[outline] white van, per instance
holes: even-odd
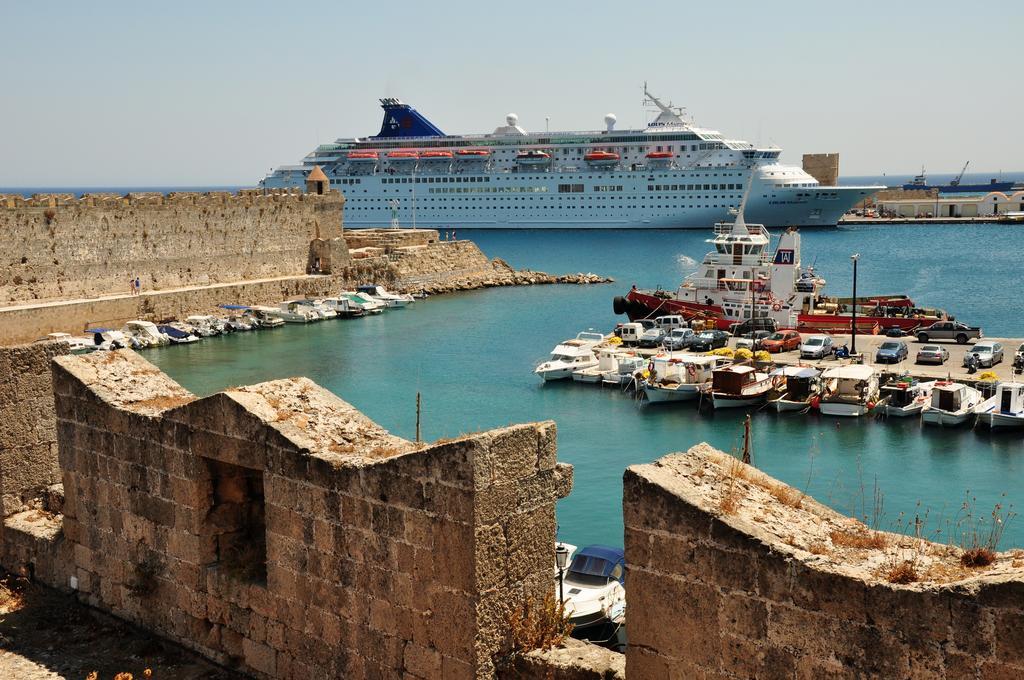
[[[618,334],[624,344],[630,345],[634,345],[638,344],[641,337],[645,331],[644,326],[640,323],[634,322],[620,324],[618,328]]]
[[[663,329],[667,335],[675,328],[685,328],[689,327],[688,323],[679,315],[667,315],[658,317],[654,320],[657,327]]]

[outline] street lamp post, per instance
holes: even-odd
[[[851,337],[851,346],[850,350],[851,354],[856,354],[856,338],[857,330],[856,326],[857,302],[857,269],[859,257],[859,252],[850,256],[853,263],[853,293]]]
[[[559,573],[559,599],[561,608],[564,613],[564,570],[566,566],[569,552],[563,543],[559,543],[556,548],[556,563]]]

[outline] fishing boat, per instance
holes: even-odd
[[[996,388],[994,408],[985,413],[979,415],[978,422],[988,426],[993,429],[1002,428],[1024,428],[1024,383],[1016,382],[1002,382]]]
[[[598,361],[595,355],[595,346],[605,339],[601,333],[585,331],[577,334],[576,338],[565,341],[559,344],[553,349],[549,360],[542,363],[534,369],[534,373],[539,376],[545,381],[557,380],[570,378],[573,371],[597,365]]]
[[[674,353],[666,352],[654,356],[649,363],[650,375],[642,382],[642,388],[649,403],[658,403],[686,401],[695,399],[712,384],[714,370],[730,362],[728,358],[712,355],[698,355],[686,353]]]
[[[816,368],[805,366],[786,366],[774,370],[771,374],[779,380],[779,384],[777,388],[778,396],[769,398],[769,402],[777,412],[802,411],[809,409],[813,399],[819,395],[821,388],[820,371]]]
[[[619,346],[599,347],[596,353],[597,359],[597,364],[589,367],[573,370],[572,379],[577,382],[596,384],[601,382],[606,374],[617,374],[620,360],[637,357],[636,353]]]
[[[733,221],[714,224],[713,250],[707,253],[696,271],[686,277],[675,291],[631,289],[626,296],[613,298],[613,311],[634,320],[673,314],[727,331],[734,324],[761,318],[770,319],[777,328],[793,328],[803,333],[820,332],[850,332],[855,315],[858,332],[869,333],[879,328],[897,327],[909,331],[949,317],[941,310],[920,308],[907,295],[874,295],[845,298],[824,296],[825,281],[814,268],[801,266],[801,234],[793,227],[780,234],[777,247],[771,251],[771,236],[763,224],[745,223],[744,212],[750,189],[749,183]]]
[[[897,381],[883,386],[880,390],[880,398],[875,407],[875,411],[886,416],[899,417],[918,416],[929,404],[936,381],[919,382],[911,378],[903,378]]]
[[[713,370],[711,392],[714,409],[752,406],[764,403],[768,396],[778,383],[776,377],[756,370],[754,366],[743,364],[734,364]]]
[[[602,384],[606,386],[615,386],[622,387],[634,382],[639,374],[643,371],[647,361],[644,357],[630,353],[619,357],[616,369],[602,374]]]
[[[819,409],[823,415],[849,417],[858,417],[866,414],[874,405],[878,398],[878,377],[872,367],[859,364],[852,364],[826,370],[822,375],[822,394],[819,401]]]
[[[625,562],[624,551],[620,548],[601,545],[590,545],[580,549],[573,555],[559,589],[556,578],[556,598],[564,594],[565,610],[570,622],[577,631],[610,623],[619,625],[625,621]]]
[[[946,381],[937,381],[934,386],[931,395],[931,400],[922,413],[923,423],[944,426],[958,426],[973,420],[977,417],[976,410],[985,400],[978,389],[964,384]]]

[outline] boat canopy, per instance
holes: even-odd
[[[84,330],[86,333],[99,334],[110,332],[114,329],[104,328],[92,328]]]
[[[824,372],[823,378],[829,379],[868,380],[874,373],[874,369],[870,366],[859,364],[853,364],[829,369]]]
[[[614,578],[620,582],[624,580],[624,568],[625,561],[623,549],[604,545],[591,545],[580,549],[574,556],[568,570],[570,572],[606,578]]]
[[[248,310],[252,308],[246,305],[234,304],[223,304],[218,307],[228,310]]]
[[[185,332],[172,326],[166,325],[161,325],[157,328],[163,333],[174,339],[184,339],[190,336],[190,333]]]
[[[812,378],[819,375],[819,371],[813,367],[801,366],[786,366],[775,369],[770,375],[775,376],[784,376],[788,378]]]

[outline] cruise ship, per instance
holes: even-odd
[[[729,219],[738,207],[749,180],[751,187],[746,212],[749,219],[770,227],[832,226],[853,206],[884,186],[823,186],[801,168],[779,163],[780,147],[761,147],[730,138],[685,119],[682,109],[664,103],[645,89],[646,101],[658,114],[645,129],[615,130],[616,116],[607,113],[603,131],[527,132],[512,113],[491,134],[447,135],[411,106],[393,97],[380,100],[384,113],[382,127],[376,136],[337,139],[334,143],[320,145],[297,165],[279,167],[259,182],[263,188],[304,187],[306,176],[318,165],[344,197],[346,226],[413,226],[445,228],[701,228]]]

